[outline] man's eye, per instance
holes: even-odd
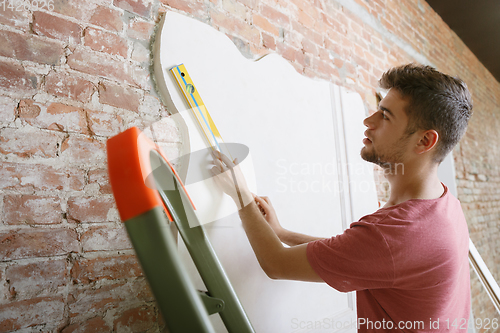
[[[387,121],[388,117],[386,115],[385,111],[382,111],[383,120],[384,119],[386,119]]]

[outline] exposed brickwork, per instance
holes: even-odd
[[[97,198],[93,197],[76,197],[68,199],[68,212],[67,219],[78,223],[85,222],[105,222],[110,220],[108,217],[110,210],[115,207],[113,198],[109,197],[101,197]]]
[[[248,58],[275,52],[288,59],[298,72],[310,77],[325,79],[361,93],[368,113],[376,109],[375,90],[379,76],[391,66],[412,61],[415,54],[426,58],[440,70],[462,77],[473,93],[475,112],[466,135],[454,152],[458,191],[469,225],[471,237],[496,279],[500,281],[500,151],[497,146],[500,85],[431,8],[422,0],[357,0],[352,2],[361,8],[353,12],[334,1],[284,0],[54,0],[54,10],[0,11],[0,206],[0,291],[0,332],[13,330],[59,332],[161,331],[164,325],[114,206],[106,166],[105,139],[131,126],[143,129],[163,118],[153,129],[169,158],[176,158],[181,144],[177,128],[158,99],[150,81],[150,45],[159,13],[174,10],[206,22],[227,35]],[[498,318],[479,282],[472,273],[473,308],[476,318]],[[379,199],[387,198],[389,188],[381,172],[377,172]],[[360,10],[377,24],[377,30],[362,20]]]
[[[84,31],[84,44],[92,49],[96,51],[105,52],[110,54],[119,55],[123,57],[127,57],[127,44],[126,40],[113,33],[107,32],[103,30],[87,27]]]
[[[26,258],[45,257],[70,253],[79,251],[78,236],[74,230],[66,228],[61,228],[57,229],[22,229],[6,231],[0,233],[0,254],[3,260],[21,259]]]
[[[101,6],[98,6],[95,10],[91,18],[90,19],[90,23],[100,26],[105,29],[112,31],[121,31],[123,26],[123,22],[122,22],[121,18],[123,14],[120,10],[115,9]]]
[[[0,55],[2,56],[31,61],[43,64],[54,65],[60,65],[63,52],[63,48],[61,43],[54,41],[41,38],[34,35],[27,37],[23,34],[2,30],[0,33]]]
[[[44,197],[33,195],[6,195],[4,198],[4,213],[2,218],[5,224],[18,225],[27,224],[32,225],[43,224],[57,224],[62,223],[62,211],[59,197]]]
[[[48,14],[44,12],[35,12],[33,15],[33,30],[37,35],[46,36],[52,38],[57,39],[68,42],[70,44],[79,44],[81,39],[82,31],[81,26],[75,23],[61,18],[53,15]]]
[[[50,72],[45,79],[45,91],[53,95],[60,97],[66,97],[70,99],[79,101],[84,103],[89,101],[95,89],[94,85],[90,82],[72,73],[60,73]]]
[[[117,331],[123,330],[124,326],[134,331],[139,332],[145,331],[151,329],[156,318],[156,314],[154,308],[150,306],[143,306],[138,308],[132,309],[124,312],[121,317],[120,317],[114,321],[114,329]]]
[[[136,278],[144,275],[143,274],[136,257],[133,255],[121,255],[116,257],[94,258],[88,259],[82,258],[74,262],[71,272],[71,276],[74,284],[86,284],[104,279],[109,280]]]
[[[111,227],[107,225],[105,226],[94,226],[87,229],[81,236],[81,243],[85,252],[102,251],[106,251],[130,249],[132,248],[127,236],[125,229],[122,227]]]
[[[41,323],[48,323],[46,329],[52,330],[55,329],[64,322],[64,308],[65,304],[62,297],[41,297],[0,305],[0,313],[2,313],[0,320],[0,331],[4,332],[8,332],[37,325]]]
[[[7,267],[6,272],[6,280],[8,281],[10,298],[20,300],[21,299],[30,298],[34,295],[40,296],[45,294],[57,294],[67,283],[67,261],[63,259],[45,260],[32,263],[15,265]]]
[[[0,77],[0,88],[7,93],[19,94],[20,93],[26,95],[34,93],[37,87],[38,81],[37,76],[26,71],[25,71],[23,67],[17,63],[13,62],[4,62],[0,60],[0,73],[3,73]]]
[[[98,87],[99,93],[100,102],[104,104],[112,105],[113,106],[126,109],[137,112],[140,104],[141,97],[139,93],[130,88],[123,87],[115,85],[106,82],[101,82]]]

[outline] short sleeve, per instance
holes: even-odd
[[[343,234],[327,239],[310,242],[307,246],[307,257],[310,264],[316,273],[329,285],[335,289],[342,292],[370,289],[389,288],[393,286],[395,273],[393,257],[386,240],[375,224],[359,221],[352,224]]]

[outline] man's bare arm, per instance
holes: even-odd
[[[303,244],[287,248],[283,245],[270,224],[263,215],[261,203],[258,205],[252,194],[248,189],[245,179],[238,167],[224,155],[215,151],[214,158],[215,167],[212,169],[215,175],[216,182],[220,185],[224,192],[230,195],[237,205],[244,203],[250,203],[239,209],[239,214],[246,234],[259,263],[263,270],[270,278],[277,279],[285,279],[306,281],[323,282],[323,281],[312,268],[308,261],[306,252],[307,244]]]
[[[254,252],[262,268],[271,279],[284,279],[305,281],[318,282],[324,282],[312,268],[307,258],[306,251],[307,244],[298,245],[287,248],[283,246],[281,242],[261,213],[255,201],[240,210],[239,213],[245,231]]]
[[[291,231],[283,228],[279,222],[273,206],[269,198],[265,196],[255,196],[255,200],[261,212],[265,219],[269,224],[280,240],[284,243],[290,246],[294,246],[311,242],[312,241],[323,239],[323,238],[311,236]]]

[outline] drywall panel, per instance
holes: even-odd
[[[314,80],[299,75],[289,63],[277,55],[271,54],[256,61],[244,58],[231,41],[223,34],[203,23],[169,11],[163,19],[155,44],[155,78],[165,103],[178,114],[174,115],[182,133],[184,157],[176,164],[201,217],[206,223],[215,216],[217,220],[204,226],[225,269],[257,332],[331,332],[334,325],[344,325],[355,320],[354,294],[339,293],[325,284],[270,280],[260,269],[229,198],[224,196],[210,179],[191,181],[189,175],[203,173],[208,167],[210,158],[201,133],[189,112],[187,104],[168,70],[172,67],[183,63],[188,71],[213,119],[225,141],[243,144],[249,148],[245,173],[257,194],[269,196],[283,225],[291,230],[326,237],[341,233],[353,218],[376,208],[375,192],[362,196],[352,191],[349,179],[358,177],[349,173],[348,161],[354,161],[356,155],[351,151],[358,148],[363,136],[357,120],[364,118],[364,109],[360,98],[327,82]],[[180,250],[196,284],[203,289],[203,284],[181,243]],[[212,316],[217,332],[225,332],[218,316]],[[196,151],[197,159],[185,157]],[[360,176],[370,179],[369,167],[366,163],[368,173]],[[355,332],[355,327],[348,326],[347,331]],[[345,107],[350,109],[347,115],[342,114]]]

